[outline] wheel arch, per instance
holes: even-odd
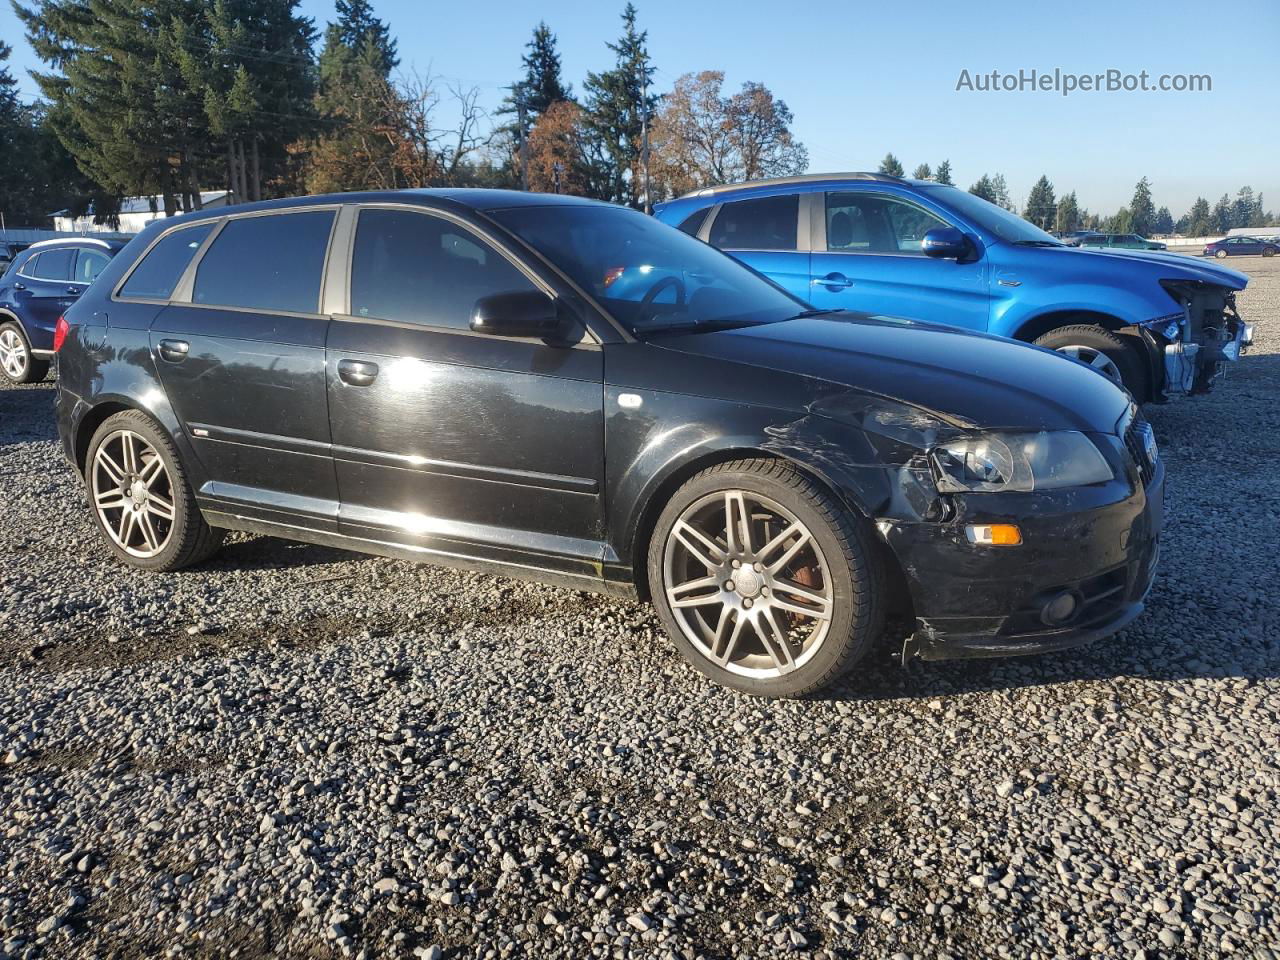
[[[634,535],[629,544],[629,564],[638,596],[643,601],[650,599],[647,571],[647,557],[659,516],[679,488],[696,474],[720,464],[745,459],[774,460],[786,463],[817,486],[854,516],[872,524],[873,540],[884,549],[882,553],[890,559],[891,576],[901,576],[901,571],[896,558],[874,526],[874,518],[865,505],[852,497],[828,476],[804,461],[764,447],[737,444],[705,451],[669,466],[654,483],[635,513]]]
[[[137,411],[150,418],[177,448],[185,461],[187,452],[185,443],[178,425],[167,405],[156,404],[150,407],[134,398],[113,394],[98,399],[84,414],[74,428],[73,451],[77,468],[83,475],[91,438],[105,421],[116,414],[131,411]]]
[[[1050,311],[1026,319],[1012,334],[1012,338],[1028,343],[1032,343],[1041,336],[1061,327],[1082,324],[1096,325],[1112,332],[1118,331],[1130,325],[1119,317],[1099,311],[1068,309]]]

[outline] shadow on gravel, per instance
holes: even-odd
[[[42,389],[7,389],[0,392],[0,446],[31,443],[57,440],[54,406],[54,391]]]
[[[364,555],[338,549],[263,536],[255,536],[250,539],[228,541],[211,560],[199,569],[206,570],[230,569],[252,571],[281,570],[331,564],[367,559]]]

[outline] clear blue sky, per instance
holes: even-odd
[[[1216,4],[1171,0],[1154,3],[1078,0],[1071,3],[983,2],[856,3],[849,0],[814,0],[789,5],[757,0],[636,0],[662,90],[684,72],[720,68],[731,88],[747,80],[762,81],[794,110],[794,131],[809,148],[812,171],[874,169],[888,149],[908,168],[950,157],[956,182],[966,187],[983,172],[1004,172],[1015,200],[1022,201],[1037,176],[1046,172],[1059,192],[1075,189],[1083,206],[1108,214],[1128,200],[1139,176],[1151,178],[1155,201],[1180,215],[1198,194],[1212,200],[1245,184],[1265,193],[1268,208],[1280,209],[1280,1],[1248,0]],[[623,0],[592,3],[549,0],[537,5],[509,0],[441,4],[410,0],[375,0],[375,7],[399,40],[402,65],[479,87],[483,104],[497,106],[504,86],[518,77],[521,51],[538,19],[545,19],[558,37],[566,77],[578,90],[587,71],[607,68],[612,58],[603,43],[617,36]],[[958,93],[959,73],[1057,69],[1082,74],[1106,71],[1212,75],[1211,93]],[[0,34],[15,46],[12,64],[24,94],[35,95],[24,69],[36,64],[7,1],[0,4]],[[321,25],[333,16],[332,0],[302,0],[302,10]]]

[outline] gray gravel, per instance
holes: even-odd
[[[302,956],[437,957],[1085,956],[1280,957],[1280,598],[1280,261],[1241,261],[1254,278],[1241,307],[1259,326],[1259,347],[1211,397],[1150,410],[1169,469],[1169,521],[1162,569],[1145,616],[1120,637],[1077,652],[1020,661],[893,666],[890,645],[829,697],[806,702],[760,702],[711,686],[678,659],[649,609],[568,591],[239,536],[208,567],[176,576],[135,574],[107,560],[52,433],[50,385],[0,393],[0,957]]]

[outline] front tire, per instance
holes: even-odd
[[[649,547],[647,569],[653,601],[678,650],[701,672],[723,686],[765,697],[800,697],[832,683],[862,658],[882,634],[884,575],[865,524],[792,466],[780,460],[740,460],[711,467],[693,477],[676,492],[659,517]]]
[[[1146,402],[1149,395],[1149,379],[1142,358],[1134,347],[1118,334],[1093,324],[1075,324],[1054,329],[1036,339],[1035,344],[1064,354],[1085,363],[1126,388],[1138,402]]]
[[[1215,258],[1220,259],[1226,258],[1228,254],[1227,250],[1219,249],[1214,254]]]
[[[176,449],[167,434],[148,415],[134,409],[110,416],[93,435],[86,460],[85,479],[90,509],[112,555],[126,564],[145,570],[174,571],[200,562],[216,552],[225,533],[210,527],[199,512]]]
[[[19,385],[40,382],[47,377],[50,367],[49,361],[37,358],[32,354],[30,345],[20,325],[12,320],[0,324],[0,379],[10,384]]]

